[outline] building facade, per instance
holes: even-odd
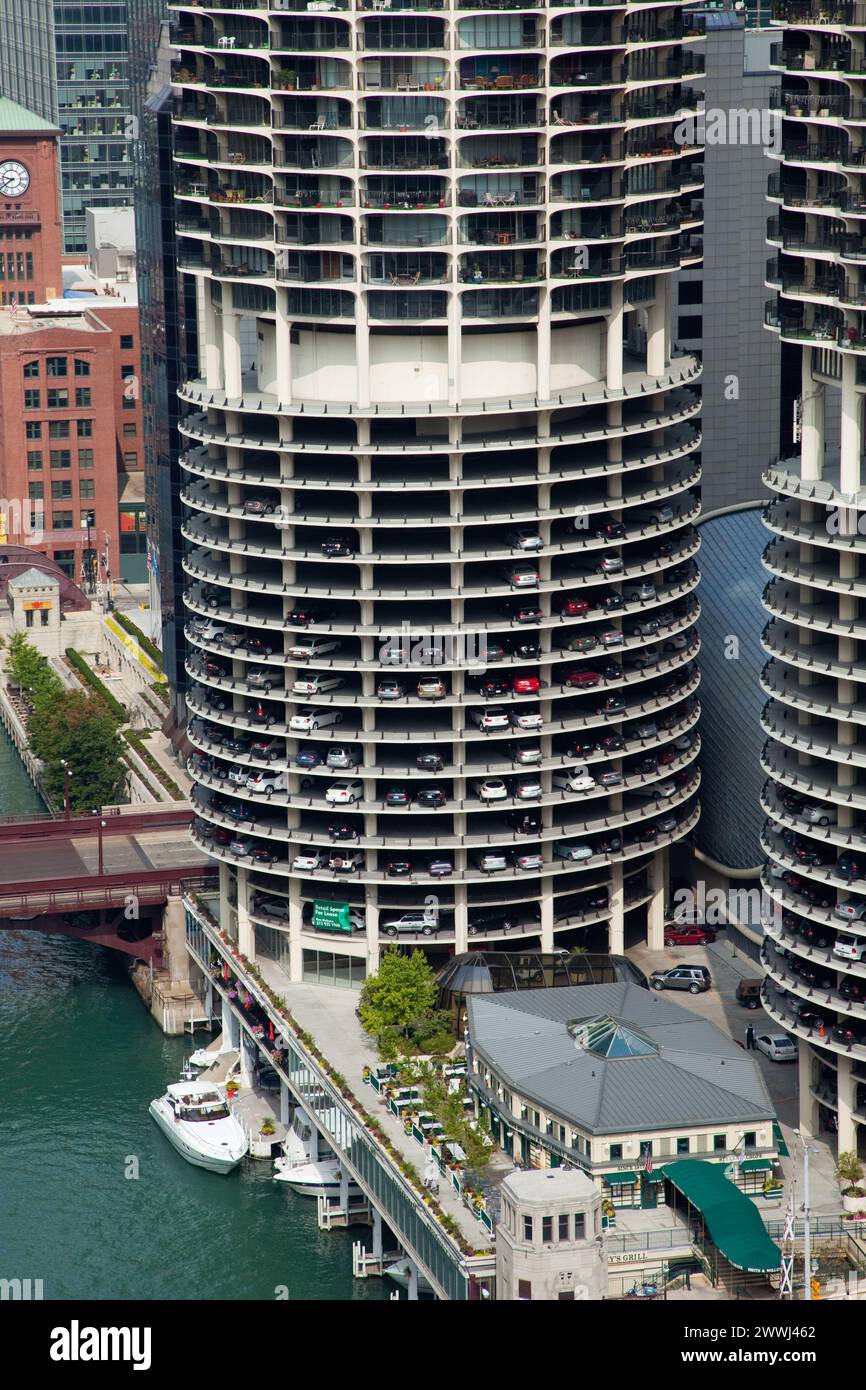
[[[768,193],[777,210],[767,226],[776,254],[768,276],[778,295],[766,306],[766,325],[801,354],[799,453],[770,465],[765,480],[773,495],[764,517],[771,536],[765,552],[767,624],[763,640],[768,659],[763,673],[765,749],[765,886],[774,906],[766,925],[766,1008],[776,1020],[800,1038],[800,1125],[805,1133],[837,1132],[839,1149],[866,1153],[866,914],[862,689],[864,577],[863,402],[866,387],[863,259],[866,198],[863,175],[864,13],[862,5],[789,4],[778,5],[774,22],[782,32],[774,53],[784,134]]]
[[[190,690],[199,838],[224,865],[223,888],[261,951],[284,955],[292,975],[352,984],[377,963],[380,938],[464,951],[469,937],[567,946],[594,923],[616,954],[633,928],[661,945],[668,845],[689,835],[697,820],[696,499],[700,362],[671,348],[671,277],[700,258],[701,149],[673,135],[683,109],[696,109],[701,33],[680,5],[588,5],[579,12],[506,7],[472,16],[451,3],[401,15],[340,3],[323,15],[294,4],[230,15],[213,5],[173,5],[178,266],[197,291],[200,374],[184,383],[182,420]],[[645,869],[647,888],[633,915],[624,908],[624,876]],[[250,769],[247,787],[222,779],[232,763]]]

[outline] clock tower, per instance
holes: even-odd
[[[61,132],[50,123],[9,99],[0,97],[0,307],[15,304],[38,304],[62,296],[62,235],[58,180],[58,139]]]

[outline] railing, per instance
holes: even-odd
[[[217,879],[217,868],[202,870],[187,866],[170,870],[146,870],[71,877],[59,883],[48,880],[44,885],[30,880],[3,885],[0,889],[0,917],[13,917],[33,914],[64,913],[78,909],[116,908],[131,896],[145,902],[159,902],[188,890],[214,886]]]

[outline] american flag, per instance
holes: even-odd
[[[644,1169],[647,1174],[651,1174],[653,1170],[653,1156],[650,1146],[645,1150],[644,1159]]]

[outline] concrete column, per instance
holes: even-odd
[[[814,381],[811,374],[812,348],[806,347],[802,353],[801,398],[801,475],[804,480],[818,480],[821,476],[823,463],[825,418],[825,387]]]
[[[798,1046],[799,1127],[802,1133],[813,1138],[818,1129],[818,1103],[809,1092],[813,1077],[814,1064],[809,1044],[799,1039]]]
[[[408,1300],[413,1301],[418,1301],[418,1271],[416,1266],[410,1257],[408,1264]]]
[[[452,289],[448,306],[448,402],[452,405],[458,405],[462,396],[460,299],[457,293]]]
[[[380,952],[379,941],[379,909],[377,905],[376,886],[368,883],[365,887],[366,958],[366,970],[367,974],[375,973],[378,969]]]
[[[340,1167],[340,1209],[345,1212],[348,1208],[349,1192],[349,1174],[344,1164]]]
[[[653,895],[647,906],[647,947],[651,950],[662,950],[664,945],[664,911],[667,893],[669,870],[669,847],[665,846],[658,851],[652,865],[652,889]]]
[[[224,996],[220,996],[221,1007],[222,1039],[221,1051],[227,1051],[231,1049],[231,1044],[232,1026],[234,1022],[230,1006]]]
[[[290,1119],[290,1093],[288,1087],[285,1082],[280,1079],[280,1120],[282,1124],[288,1126]]]
[[[317,1162],[319,1155],[319,1132],[315,1125],[311,1121],[310,1125],[311,1133],[311,1137],[309,1143],[309,1157],[311,1162]]]
[[[359,408],[368,408],[371,400],[370,367],[370,334],[366,303],[363,295],[356,298],[356,319],[355,332],[357,388],[357,404]]]
[[[647,308],[647,374],[656,377],[663,375],[666,368],[667,346],[666,337],[668,281],[666,277],[658,277],[656,283],[656,300]]]
[[[255,960],[255,947],[254,928],[249,916],[249,885],[248,872],[246,868],[239,867],[237,871],[237,906],[238,928],[238,950],[251,961]]]
[[[241,1031],[240,1044],[240,1073],[242,1086],[253,1087],[255,1074],[255,1050],[247,1034]]]
[[[166,902],[162,915],[162,927],[164,935],[164,958],[172,984],[189,982],[190,957],[186,947],[185,914],[182,900],[178,897],[172,897]]]
[[[289,882],[288,900],[289,904],[289,950],[290,978],[292,982],[298,982],[302,980],[302,970],[303,958],[301,938],[302,920],[302,907],[300,899],[300,882],[293,877]]]
[[[372,1253],[377,1260],[381,1260],[383,1255],[383,1242],[382,1219],[380,1214],[376,1208],[372,1208]]]
[[[545,882],[542,887],[542,895],[540,899],[541,921],[540,927],[541,939],[541,951],[550,953],[554,948],[554,901],[551,887],[549,883]]]
[[[224,307],[222,315],[223,363],[224,377],[224,388],[228,399],[238,399],[242,394],[242,376],[239,327],[239,316]]]
[[[610,954],[619,955],[624,954],[624,912],[623,867],[621,861],[611,865],[611,881],[609,891],[609,909],[610,907],[608,949]]]
[[[283,404],[290,404],[293,398],[292,371],[291,322],[287,314],[288,294],[286,290],[278,289],[275,340],[277,387],[278,400]]]
[[[611,311],[607,321],[606,354],[606,385],[609,390],[621,390],[623,383],[623,327],[624,319],[622,282],[615,282],[611,288]]]
[[[198,319],[201,326],[200,360],[199,367],[208,388],[215,391],[222,387],[221,330],[217,314],[211,299],[209,283],[199,279],[197,289],[197,298],[199,310]]]
[[[455,944],[454,948],[455,954],[462,954],[469,950],[468,933],[468,911],[465,885],[458,885],[455,889],[455,912],[454,916],[455,930]]]
[[[539,292],[539,317],[537,329],[537,368],[536,391],[539,400],[549,400],[551,391],[551,304],[550,291],[542,287]]]
[[[857,1151],[857,1127],[853,1113],[856,1108],[856,1091],[857,1081],[853,1074],[852,1058],[838,1054],[837,1059],[837,1088],[838,1122],[837,1152]]]
[[[840,486],[843,493],[856,493],[860,490],[861,461],[863,444],[862,433],[863,398],[856,390],[856,358],[851,354],[844,354],[842,359],[840,450],[841,454]]]

